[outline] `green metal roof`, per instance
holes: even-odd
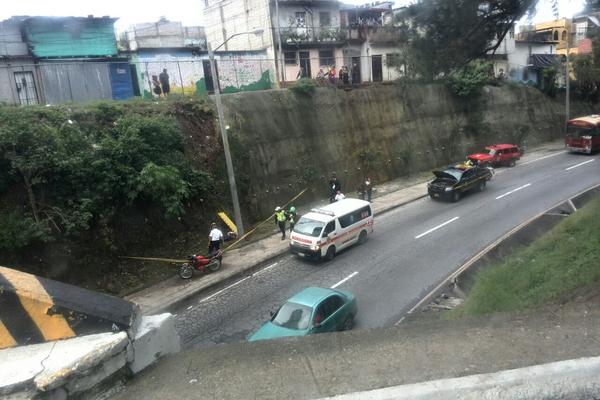
[[[33,17],[23,20],[25,34],[33,55],[46,58],[73,57],[104,57],[118,54],[114,28],[115,19],[106,17],[101,18],[57,17]]]

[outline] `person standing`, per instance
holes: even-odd
[[[218,229],[216,223],[213,222],[211,225],[211,230],[209,234],[209,242],[208,253],[209,255],[219,250],[223,241],[223,235],[222,231]]]
[[[298,216],[297,218],[296,208],[293,206],[292,205],[289,209],[287,216],[290,223],[290,236],[292,232],[297,221]]]
[[[160,97],[162,93],[162,89],[161,88],[160,83],[157,76],[155,75],[152,76],[152,81],[153,93]]]
[[[169,76],[167,72],[167,69],[163,69],[163,72],[159,74],[159,80],[162,87],[162,91],[165,97],[167,97],[170,92],[170,89]]]
[[[335,200],[335,195],[336,197],[338,191],[341,191],[341,184],[337,178],[336,174],[334,173],[333,173],[329,182],[330,194],[330,203],[333,203]]]
[[[334,199],[335,202],[342,200],[346,198],[344,194],[339,190],[338,190]]]
[[[367,176],[364,182],[364,184],[363,193],[365,194],[367,202],[371,202],[372,194],[372,185],[371,178]]]
[[[287,217],[285,211],[281,207],[277,206],[275,209],[275,222],[281,232],[282,235],[281,240],[285,240],[286,221]]]

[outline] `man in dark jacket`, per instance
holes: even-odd
[[[335,197],[339,190],[340,192],[341,190],[341,184],[337,177],[335,173],[333,173],[329,182],[330,195],[329,199],[331,203],[335,202]]]

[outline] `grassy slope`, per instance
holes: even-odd
[[[451,316],[456,316],[516,310],[537,306],[556,299],[574,289],[596,283],[600,280],[600,199],[596,199],[565,220],[530,246],[510,256],[500,264],[484,270],[477,275],[475,284],[463,306],[453,311]]]

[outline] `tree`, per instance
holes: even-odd
[[[409,52],[413,67],[421,77],[431,80],[439,76],[444,76],[465,65],[470,61],[484,56],[489,52],[497,49],[506,35],[524,14],[533,10],[537,0],[424,0],[408,7],[397,17],[397,21],[407,35],[399,37],[399,45]]]

